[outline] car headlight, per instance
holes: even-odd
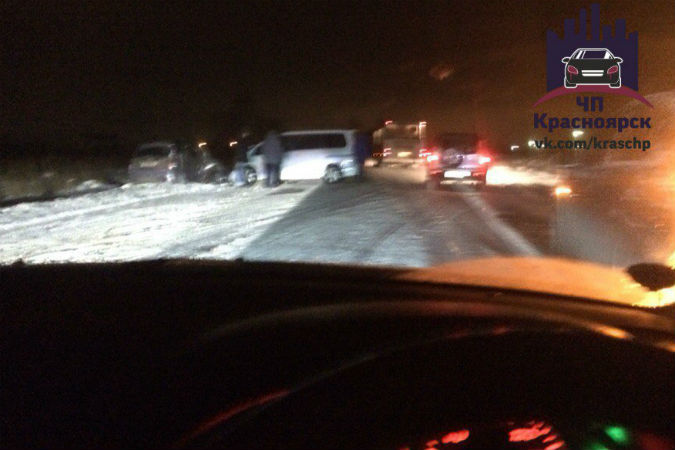
[[[340,166],[344,167],[351,166],[355,165],[355,163],[353,159],[348,159],[340,162]]]

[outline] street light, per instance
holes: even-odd
[[[198,145],[199,148],[205,147],[207,144],[207,142],[199,142]]]
[[[238,141],[232,141],[229,143],[229,147],[233,147],[238,144]]]
[[[584,133],[584,131],[582,130],[573,130],[572,132],[572,136],[575,138],[577,138],[583,135]]]
[[[529,140],[528,143],[528,147],[532,148],[536,147],[534,146],[536,145],[534,140]]]
[[[519,149],[521,147],[518,145],[511,145],[510,148],[511,151],[515,151]]]

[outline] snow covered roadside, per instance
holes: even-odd
[[[497,186],[518,185],[554,186],[562,181],[563,176],[550,170],[544,169],[538,169],[521,165],[517,165],[498,163],[489,168],[485,182],[489,185]]]
[[[13,207],[0,209],[0,263],[11,263],[19,259],[29,263],[123,261],[157,258],[184,257],[205,257],[234,258],[272,223],[282,217],[317,186],[317,182],[289,185],[270,190],[258,186],[248,189],[239,189],[227,186],[195,184],[175,185],[160,184],[126,185],[120,188],[73,198],[60,199],[50,202],[20,204]]]
[[[523,185],[554,186],[562,180],[562,176],[547,168],[538,168],[530,167],[525,164],[521,163],[516,164],[507,162],[499,162],[490,167],[487,174],[486,184],[496,186]],[[414,184],[423,184],[427,176],[423,166],[401,167],[394,167],[382,167],[369,169],[375,174],[383,178],[393,181]]]

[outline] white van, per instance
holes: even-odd
[[[356,132],[352,130],[311,130],[285,132],[280,135],[282,144],[284,148],[284,155],[281,167],[281,180],[301,180],[322,179],[328,183],[334,183],[344,178],[358,175],[359,168],[355,160],[354,147],[356,143]],[[248,153],[249,164],[255,171],[258,179],[266,178],[265,168],[261,142],[250,149]]]

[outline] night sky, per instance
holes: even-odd
[[[160,137],[224,140],[238,121],[275,121],[284,128],[329,127],[373,127],[385,120],[428,120],[431,131],[479,131],[498,146],[521,138],[531,125],[532,103],[545,92],[545,32],[550,27],[562,32],[563,19],[577,16],[579,8],[591,5],[588,1],[558,1],[332,2],[325,1],[281,3],[237,1],[178,2],[108,1],[81,2],[2,2],[2,40],[1,133],[8,139],[68,140],[81,133],[109,133],[135,142]],[[640,31],[641,94],[675,89],[675,1],[600,1],[602,23],[626,17],[629,31]]]

